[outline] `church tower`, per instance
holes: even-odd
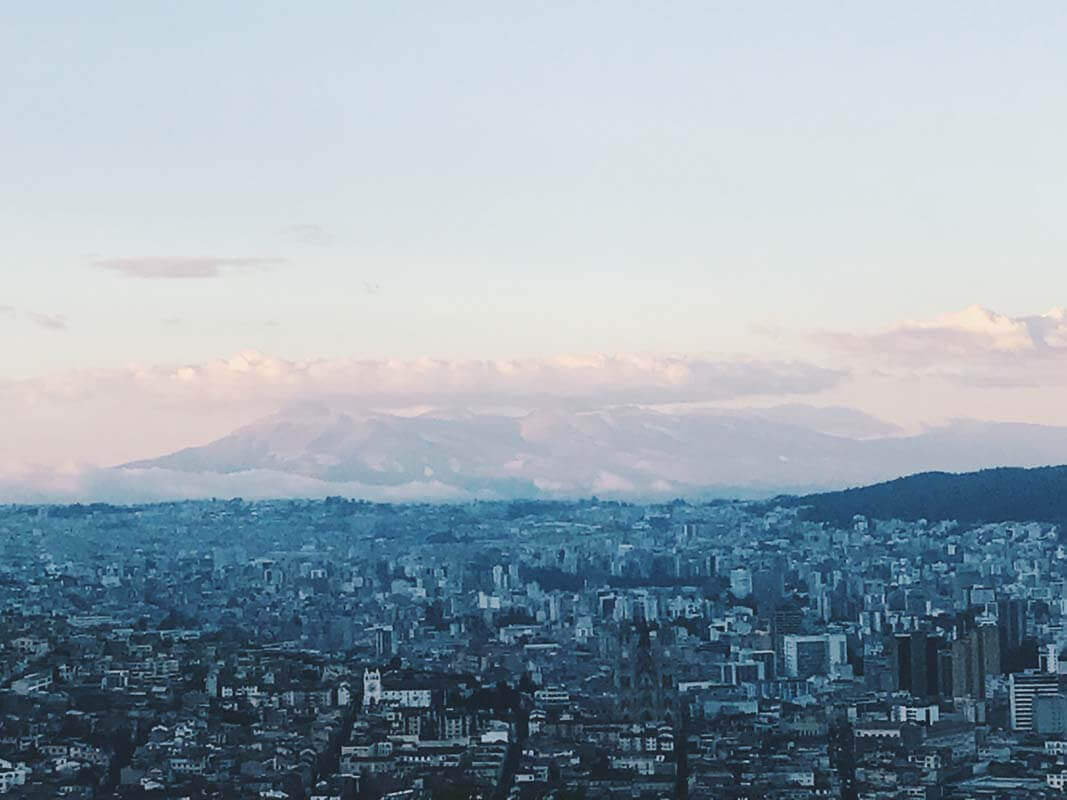
[[[366,706],[376,705],[381,702],[382,696],[382,686],[380,669],[365,669],[363,680],[363,705]]]
[[[669,670],[665,670],[650,628],[643,621],[634,626],[627,626],[619,630],[619,648],[617,653],[615,673],[616,711],[623,720],[638,723],[661,720],[670,714],[673,680]]]

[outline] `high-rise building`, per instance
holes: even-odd
[[[779,667],[783,666],[784,653],[782,644],[784,636],[792,634],[800,634],[804,632],[804,613],[802,609],[792,604],[784,604],[775,610],[771,622],[772,638],[776,653]]]
[[[1018,731],[1028,731],[1033,729],[1034,713],[1034,702],[1036,697],[1055,697],[1059,692],[1058,676],[1034,670],[1029,670],[1021,673],[1011,673],[1009,681],[1009,700],[1010,720],[1012,729]]]
[[[1002,668],[1006,671],[1011,669],[1009,663],[1012,659],[1013,652],[1019,650],[1026,633],[1026,600],[1017,598],[1000,600],[997,605],[997,624],[1000,642],[1000,659]]]
[[[984,672],[988,675],[1000,675],[1002,670],[999,640],[999,631],[997,625],[990,623],[978,625],[977,632],[980,638],[984,661]]]
[[[954,696],[954,681],[953,658],[951,648],[947,648],[939,651],[937,655],[937,664],[939,695],[946,698],[952,699]]]
[[[960,698],[968,697],[978,700],[985,699],[985,681],[987,660],[985,652],[986,637],[978,631],[971,631],[954,640],[949,648],[950,660],[950,671],[942,683],[941,692],[945,697]]]
[[[847,653],[846,638],[844,634],[834,634],[806,635],[789,634],[783,637],[783,665],[785,673],[788,677],[805,678],[812,676],[832,674],[836,668],[847,662]]]
[[[938,652],[942,644],[942,640],[921,631],[893,635],[886,644],[891,672],[891,685],[895,691],[909,691],[913,696],[922,697],[938,694],[941,681],[938,657]]]
[[[393,634],[393,627],[390,625],[380,625],[374,627],[375,643],[375,650],[376,656],[380,659],[384,658],[388,659],[395,655],[395,646]]]
[[[752,592],[758,608],[761,614],[770,614],[781,600],[784,593],[784,570],[780,565],[774,564],[768,568],[759,570],[752,575]]]
[[[743,567],[739,567],[731,571],[730,576],[730,592],[737,598],[742,598],[750,596],[753,591],[753,580],[751,571]]]

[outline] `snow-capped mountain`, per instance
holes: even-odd
[[[801,406],[739,411],[707,410],[669,413],[632,406],[590,411],[547,409],[516,415],[447,410],[408,415],[342,411],[316,406],[304,406],[283,411],[209,444],[109,470],[111,481],[154,487],[154,496],[245,495],[254,496],[346,494],[389,499],[591,495],[634,497],[694,495],[758,495],[859,485],[924,470],[965,471],[1000,465],[1031,466],[1067,462],[1067,428],[963,421],[906,436],[884,422],[850,409],[817,409]]]

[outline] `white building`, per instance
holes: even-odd
[[[837,673],[841,667],[847,663],[847,649],[846,636],[842,634],[828,633],[829,634],[807,635],[789,634],[783,637],[783,668],[787,676],[805,678],[814,675],[832,675]]]
[[[376,705],[382,701],[382,689],[381,674],[379,670],[365,669],[363,681],[363,706]]]
[[[1033,709],[1035,696],[1056,696],[1059,692],[1058,675],[1032,670],[1021,673],[1011,673],[1009,681],[1009,703],[1011,727],[1017,731],[1028,731],[1033,729]]]
[[[890,720],[897,722],[908,722],[925,725],[931,725],[939,721],[940,715],[939,705],[933,704],[925,706],[910,706],[900,705],[891,707]]]
[[[14,764],[11,762],[0,758],[0,794],[6,794],[16,787],[25,785],[27,776],[30,774],[30,770],[25,763]]]
[[[36,672],[30,673],[12,683],[11,688],[14,693],[20,695],[27,695],[36,692],[44,691],[53,685],[52,673],[48,672]]]
[[[753,588],[752,575],[751,571],[743,567],[739,567],[731,571],[730,576],[730,590],[731,594],[738,598],[742,598],[750,596],[753,592]]]

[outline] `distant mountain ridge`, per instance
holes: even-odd
[[[772,409],[663,411],[631,406],[597,410],[539,409],[518,416],[448,409],[408,415],[303,406],[283,411],[208,444],[111,469],[110,476],[126,485],[156,480],[156,496],[167,495],[166,482],[187,487],[183,492],[280,496],[292,491],[317,495],[331,493],[400,499],[555,497],[570,498],[594,495],[624,499],[719,496],[767,497],[783,492],[802,494],[871,483],[921,471],[961,472],[1008,464],[1035,466],[1067,462],[1067,428],[963,421],[906,436],[890,425],[851,409],[782,406]]]
[[[856,514],[881,519],[919,520],[926,519],[931,521],[952,519],[967,523],[1019,521],[1067,522],[1067,466],[1051,466],[1026,469],[1002,467],[960,474],[937,472],[920,473],[873,485],[835,492],[776,499],[777,505],[806,506],[806,518],[847,526]]]

